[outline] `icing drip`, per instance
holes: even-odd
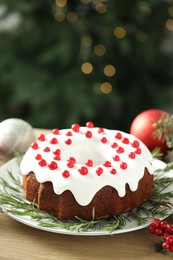
[[[81,127],[77,124],[74,124],[71,129],[62,129],[64,130],[55,129],[49,134],[39,136],[36,142],[33,143],[24,156],[20,166],[22,174],[26,175],[32,171],[35,173],[37,181],[41,183],[48,181],[52,182],[54,191],[56,194],[60,194],[66,190],[70,190],[73,194],[76,200],[80,205],[84,206],[89,204],[96,193],[103,187],[108,185],[114,187],[117,191],[119,196],[122,197],[125,195],[125,187],[127,183],[131,191],[135,191],[138,187],[139,180],[143,177],[145,167],[151,175],[153,171],[152,163],[153,158],[147,147],[137,138],[121,131],[111,130],[94,127],[93,122],[88,122],[86,127]]]

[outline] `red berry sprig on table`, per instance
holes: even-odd
[[[166,251],[173,252],[173,224],[170,224],[165,220],[154,219],[150,225],[149,227],[149,231],[151,234],[155,234],[155,235],[163,237],[163,240],[161,246],[163,251]]]

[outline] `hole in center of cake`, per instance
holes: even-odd
[[[62,146],[61,149],[61,159],[67,161],[70,157],[74,157],[76,159],[76,163],[79,164],[83,165],[87,162],[85,161],[91,160],[93,161],[93,165],[95,166],[103,164],[110,156],[110,152],[108,147],[100,143],[102,142],[97,142],[97,140],[84,140],[86,141],[81,140],[77,142],[73,141],[73,144],[72,144],[67,147]]]

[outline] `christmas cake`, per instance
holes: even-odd
[[[21,162],[20,168],[23,175],[23,187],[27,199],[35,203],[40,210],[53,213],[61,220],[70,220],[78,217],[86,220],[90,220],[94,217],[101,218],[117,215],[139,206],[146,201],[150,199],[154,181],[153,178],[152,155],[146,146],[138,139],[132,135],[120,131],[107,129],[94,126],[92,122],[88,122],[85,127],[75,124],[69,129],[54,129],[47,135],[41,134],[26,152]]]

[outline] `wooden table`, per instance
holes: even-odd
[[[0,259],[5,260],[33,260],[38,259],[75,260],[79,259],[82,260],[102,260],[100,259],[108,260],[145,259],[149,260],[173,259],[173,255],[169,254],[166,255],[162,253],[156,252],[154,244],[159,242],[160,238],[150,234],[149,233],[147,228],[141,230],[123,234],[103,236],[75,236],[52,233],[32,228],[16,221],[3,213],[0,213]],[[40,133],[46,133],[49,131],[36,129],[36,135]]]

